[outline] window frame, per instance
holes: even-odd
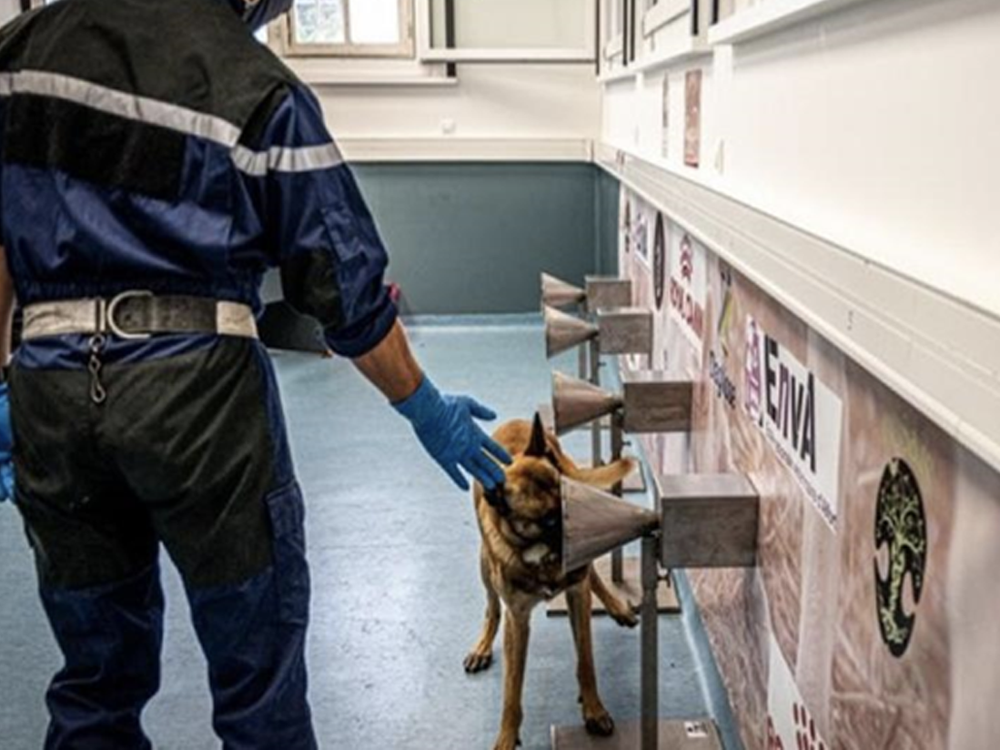
[[[541,63],[592,64],[596,61],[595,39],[597,21],[595,7],[601,0],[581,0],[586,10],[584,36],[580,47],[533,47],[527,48],[500,46],[493,48],[458,47],[442,47],[433,45],[431,0],[413,0],[416,20],[417,58],[421,63],[504,64],[537,64]]]
[[[602,0],[602,6],[601,11],[603,26],[600,49],[604,61],[608,63],[624,59],[624,47],[625,37],[622,22],[624,10],[624,0]]]
[[[274,24],[269,32],[272,45],[281,56],[289,58],[365,59],[413,59],[416,54],[416,47],[414,13],[414,0],[397,0],[399,9],[400,29],[400,42],[396,44],[372,44],[347,42],[334,44],[314,44],[295,42],[295,12],[294,8]],[[350,10],[351,2],[364,2],[364,0],[342,0],[345,13],[345,36],[350,39]]]
[[[648,5],[644,13],[642,23],[642,33],[645,38],[651,37],[659,30],[691,12],[691,0],[659,0],[656,4]]]

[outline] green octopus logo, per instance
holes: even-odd
[[[896,458],[888,464],[882,476],[877,501],[875,525],[875,541],[876,555],[883,546],[888,546],[888,569],[885,578],[881,574],[877,556],[874,563],[878,617],[882,637],[891,654],[898,658],[905,653],[914,629],[916,613],[908,614],[903,607],[903,590],[906,577],[910,575],[914,602],[919,603],[923,587],[927,553],[926,519],[920,490],[914,473],[902,459]]]

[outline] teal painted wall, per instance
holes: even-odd
[[[602,173],[591,165],[579,163],[511,164],[476,163],[432,164],[358,164],[353,168],[391,255],[389,278],[402,286],[406,314],[518,313],[539,310],[539,272],[545,271],[577,283],[606,264],[608,236],[614,241],[618,206],[617,184],[612,178],[614,199]]]
[[[618,250],[620,191],[620,181],[600,168],[594,168],[595,176],[595,217],[597,222],[596,231],[596,268],[598,273],[611,275],[618,274]]]

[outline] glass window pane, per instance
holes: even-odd
[[[401,23],[399,12],[399,0],[353,0],[350,5],[351,42],[355,44],[396,44],[400,43]]]
[[[343,0],[295,0],[294,13],[295,42],[301,44],[337,44],[346,42]]]
[[[588,22],[593,16],[593,6],[583,0],[455,0],[455,35],[457,48],[480,48],[499,49],[522,48],[588,48],[592,43],[587,37]],[[444,30],[445,3],[441,0],[434,0],[431,5],[433,16],[433,47],[445,47]]]

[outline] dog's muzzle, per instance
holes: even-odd
[[[484,491],[486,502],[493,508],[503,517],[507,517],[511,515],[512,510],[507,500],[506,495],[505,486],[501,484],[491,489]]]
[[[561,555],[563,536],[562,514],[560,510],[546,516],[537,523],[543,532],[542,541],[558,554]]]

